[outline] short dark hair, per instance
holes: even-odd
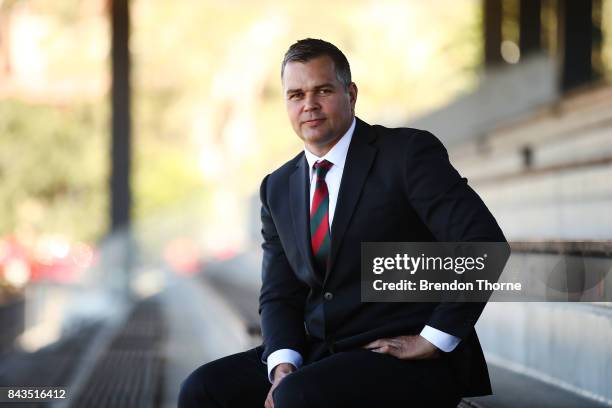
[[[298,41],[290,46],[284,57],[281,68],[281,78],[283,78],[285,66],[289,62],[297,61],[300,62],[305,62],[321,56],[327,56],[331,58],[334,63],[337,78],[347,89],[352,81],[350,67],[349,63],[345,55],[333,44],[323,40],[319,39],[306,38]]]

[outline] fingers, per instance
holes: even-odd
[[[395,357],[399,357],[399,352],[401,351],[397,348],[391,343],[387,342],[388,343],[380,342],[378,347],[367,349],[369,350],[377,353],[390,355]]]
[[[393,349],[392,348],[390,345],[386,344],[374,349],[371,349],[371,351],[384,354],[391,354]]]
[[[403,345],[403,341],[400,339],[396,338],[392,338],[388,340],[388,344],[395,348],[401,348]]]
[[[370,349],[374,349],[379,348],[387,344],[388,339],[379,339],[365,345],[363,348]]]
[[[268,394],[265,401],[264,407],[267,408],[274,408],[274,405],[272,397],[272,389]]]
[[[395,357],[404,359],[409,358],[414,358],[412,349],[414,345],[413,336],[400,336],[396,337],[386,338],[376,340],[365,345],[364,348],[374,352],[391,355]]]
[[[395,357],[400,358],[401,354],[401,349],[391,344],[389,344],[381,348],[381,352]]]
[[[368,349],[380,348],[385,345],[390,345],[394,347],[400,348],[404,343],[405,339],[401,337],[382,338],[371,342],[362,347]]]

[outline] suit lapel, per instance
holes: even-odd
[[[376,138],[374,134],[367,123],[357,119],[356,127],[350,144],[345,163],[337,202],[335,210],[331,233],[331,247],[330,258],[325,276],[326,281],[335,263],[336,256],[360,196],[364,184],[377,152],[376,148],[369,144]]]
[[[309,194],[310,189],[309,182],[309,170],[305,156],[303,155],[296,166],[296,169],[290,177],[290,184],[289,188],[290,200],[290,206],[294,231],[299,249],[303,257],[306,261],[308,270],[313,283],[321,285],[322,281],[320,274],[315,272],[315,268],[313,260],[310,242],[309,213],[309,203],[310,199]]]
[[[369,144],[376,138],[367,123],[357,119],[357,125],[347,154],[332,226],[330,258],[325,276],[325,281],[335,262],[337,253],[358,201],[364,184],[376,154],[376,149]],[[316,271],[310,246],[309,207],[309,193],[310,189],[309,170],[305,156],[302,156],[296,165],[296,169],[290,177],[289,193],[291,213],[294,231],[299,249],[307,264],[312,283],[320,285],[324,282]]]

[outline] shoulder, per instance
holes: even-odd
[[[376,133],[381,144],[413,146],[442,145],[441,141],[433,134],[426,130],[408,127],[389,128],[379,125],[372,125],[372,130]]]
[[[394,154],[398,154],[411,156],[425,154],[438,153],[442,153],[446,154],[446,150],[442,142],[433,134],[426,130],[408,127],[403,127],[391,128],[380,125],[367,125],[372,133],[376,135],[375,144],[379,151]]]
[[[304,158],[304,152],[302,151],[293,158],[263,178],[260,189],[260,195],[263,197],[266,193],[280,185],[286,185],[286,182],[289,178],[296,170],[296,169]]]
[[[298,153],[295,157],[288,161],[268,175],[269,183],[274,183],[285,179],[292,175],[296,169],[301,163],[304,158],[304,151]]]

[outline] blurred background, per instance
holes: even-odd
[[[258,344],[257,292],[260,284],[259,185],[263,177],[303,149],[286,118],[280,82],[280,63],[287,47],[301,37],[323,38],[336,44],[348,57],[359,92],[357,115],[368,122],[391,126],[411,126],[430,130],[446,144],[452,162],[488,204],[517,253],[533,263],[562,258],[568,270],[586,265],[601,272],[598,290],[605,295],[612,291],[612,131],[612,0],[550,0],[318,1],[253,1],[0,0],[0,386],[66,386],[70,398],[52,406],[175,407],[180,380],[203,362]],[[489,364],[496,396],[463,401],[466,406],[612,406],[612,303],[489,303],[477,327]]]

